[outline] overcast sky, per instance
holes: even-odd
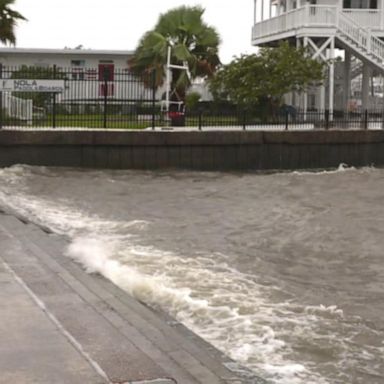
[[[104,1],[98,0],[16,0],[14,7],[27,18],[28,22],[20,22],[16,30],[17,47],[24,48],[61,48],[68,47],[73,48],[81,44],[84,48],[95,49],[111,49],[134,50],[140,37],[156,24],[159,14],[181,5],[202,5],[205,9],[204,20],[219,31],[222,41],[220,52],[221,60],[225,63],[229,62],[235,54],[255,52],[251,45],[251,31],[253,19],[253,0],[224,1],[220,0],[111,0]]]

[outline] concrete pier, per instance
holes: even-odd
[[[264,383],[264,381],[250,374],[243,377],[227,368],[232,363],[230,359],[177,322],[160,311],[156,311],[136,301],[110,282],[98,275],[91,275],[84,272],[81,267],[63,255],[67,240],[31,223],[2,211],[0,220],[0,384],[16,383],[21,384],[101,384],[110,383],[175,384],[217,384]]]

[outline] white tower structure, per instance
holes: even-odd
[[[340,108],[347,109],[351,98],[351,80],[358,75],[362,76],[361,97],[361,109],[369,109],[370,80],[374,74],[384,74],[384,0],[254,0],[254,23],[252,31],[252,45],[257,46],[275,46],[282,41],[287,41],[292,45],[309,47],[312,57],[321,60],[327,60],[329,70],[326,83],[318,89],[312,90],[310,94],[295,95],[291,96],[291,103],[306,110],[309,106],[319,109],[329,108],[331,116],[336,104]],[[342,94],[335,96],[335,81],[340,82]],[[337,65],[337,71],[335,71],[335,60],[328,60],[335,58],[336,51],[341,58]]]

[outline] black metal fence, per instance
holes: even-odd
[[[51,80],[62,80],[65,89],[61,92],[47,92],[17,91],[1,92],[0,127],[44,127],[93,128],[143,128],[149,126],[155,126],[160,115],[160,103],[153,83],[154,79],[151,74],[140,79],[134,76],[127,70],[113,68],[106,65],[95,68],[76,67],[67,69],[56,67],[20,67],[16,68],[0,67],[0,77],[4,80],[24,79]]]
[[[343,129],[384,129],[384,110],[344,111],[314,110],[310,111],[306,111],[290,107],[289,109],[283,108],[270,113],[266,113],[258,111],[241,111],[243,110],[225,112],[225,111],[218,112],[198,111],[191,113],[186,112],[184,120],[186,126],[194,126],[200,129],[231,128],[247,130],[310,130],[315,129],[320,130]]]
[[[169,113],[165,113],[164,92],[155,88],[153,74],[138,79],[125,69],[116,69],[107,63],[96,68],[89,68],[78,66],[70,68],[48,67],[21,67],[13,68],[0,66],[0,80],[19,79],[61,80],[64,85],[62,92],[38,92],[9,90],[0,92],[0,128],[72,128],[137,129],[154,129],[158,127],[183,126],[201,130],[229,129],[246,130],[298,130],[321,129],[384,129],[384,111],[305,111],[286,106],[266,112],[267,108],[249,109],[245,110],[237,106],[227,103],[203,102],[187,110],[175,108]]]

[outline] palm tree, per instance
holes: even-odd
[[[0,41],[5,44],[9,43],[15,46],[16,40],[14,29],[16,25],[18,20],[26,20],[26,18],[16,11],[10,8],[16,0],[0,0]]]
[[[153,30],[146,32],[140,41],[130,62],[131,71],[135,74],[148,79],[149,74],[155,72],[156,76],[155,81],[156,88],[164,84],[165,74],[165,66],[167,62],[168,47],[171,47],[171,64],[176,65],[183,65],[186,61],[192,79],[199,77],[204,78],[212,76],[220,62],[218,55],[218,48],[220,41],[219,35],[214,28],[206,24],[202,19],[204,9],[199,6],[190,7],[183,6],[173,9],[164,14],[161,14],[157,23]],[[171,100],[184,101],[187,88],[190,84],[190,80],[185,70],[172,68]]]

